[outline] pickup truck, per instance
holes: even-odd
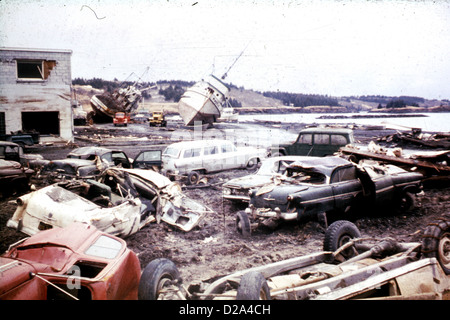
[[[332,155],[342,147],[354,143],[353,131],[349,129],[335,128],[308,128],[300,131],[296,141],[291,144],[281,144],[272,146],[269,151],[270,155],[274,157],[287,155],[310,156],[316,156],[320,157]]]
[[[327,217],[333,218],[366,212],[380,208],[388,209],[394,212],[407,212],[415,208],[415,195],[421,191],[423,175],[419,173],[408,172],[394,165],[379,165],[373,162],[362,162],[358,165],[342,158],[334,157],[305,157],[288,165],[285,176],[276,176],[272,182],[250,191],[250,204],[246,210],[237,212],[236,227],[238,232],[245,236],[249,236],[253,230],[261,226],[272,228],[277,226],[284,221],[300,221],[306,218],[317,217],[327,225]]]
[[[40,143],[40,137],[39,133],[32,132],[32,133],[13,132],[10,134],[1,134],[0,137],[0,141],[5,141],[15,143],[19,145],[23,148],[25,147],[29,147]]]
[[[130,121],[130,115],[126,113],[122,112],[117,112],[114,117],[113,120],[114,126],[127,126]]]

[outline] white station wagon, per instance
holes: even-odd
[[[266,155],[266,150],[250,147],[236,147],[231,141],[225,140],[196,140],[194,141],[188,141],[178,142],[170,145],[164,150],[162,155],[163,171],[168,177],[188,176],[188,184],[193,184],[197,182],[200,174],[242,168],[255,169]]]

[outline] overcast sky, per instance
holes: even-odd
[[[312,1],[182,0],[67,0],[0,0],[0,46],[72,50],[72,77],[137,80],[137,74],[145,81],[170,80],[196,81],[210,73],[221,76],[231,67],[225,80],[238,86],[261,91],[283,91],[297,93],[325,94],[334,96],[355,95],[419,96],[427,98],[450,99],[450,1],[368,1],[358,0]]]

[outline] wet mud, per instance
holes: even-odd
[[[223,199],[221,185],[230,179],[250,174],[249,170],[241,169],[206,175],[208,187],[183,188],[186,195],[207,205],[214,213],[207,215],[200,225],[190,232],[183,232],[164,223],[153,223],[135,234],[125,239],[128,245],[139,257],[143,269],[153,259],[164,257],[173,260],[180,270],[184,283],[188,285],[198,281],[210,279],[239,270],[282,260],[322,250],[325,227],[322,223],[316,220],[303,221],[299,223],[285,223],[274,230],[258,230],[248,238],[243,238],[235,229],[235,215],[246,207],[239,207]],[[406,214],[395,214],[385,211],[373,211],[361,212],[351,219],[359,228],[363,236],[378,238],[391,237],[400,241],[420,241],[423,230],[427,224],[443,217],[450,218],[450,193],[448,187],[431,187],[426,188],[423,195],[417,199],[417,207],[413,212]],[[150,133],[145,125],[131,125],[126,129],[114,129],[111,125],[76,128],[78,139],[74,140],[77,146],[88,145],[114,146],[123,150],[132,158],[140,150],[147,148],[162,148],[166,144],[174,141],[169,138],[173,132],[181,129],[176,127],[160,129],[153,129]],[[6,222],[14,214],[16,196],[0,199],[0,252],[7,250],[8,246],[27,235],[6,227]],[[75,145],[64,145],[59,147],[53,146],[42,147],[31,151],[40,153],[49,160],[64,157]],[[357,137],[362,141],[367,141],[383,133],[367,132],[361,131]],[[288,133],[294,133],[298,128],[277,128],[272,129],[284,130]],[[34,184],[39,188],[42,182],[35,179]],[[225,132],[226,128],[219,128],[218,132]]]

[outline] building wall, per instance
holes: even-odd
[[[52,50],[32,49],[10,48],[0,48],[0,112],[5,112],[5,121],[6,133],[13,131],[23,130],[22,125],[22,112],[57,112],[59,120],[59,134],[61,138],[72,141],[73,139],[73,120],[71,102],[71,59],[72,51],[68,50]],[[31,79],[22,80],[17,77],[17,60],[40,60],[47,61],[49,66],[44,79],[39,80]],[[43,117],[38,117],[42,121]]]

